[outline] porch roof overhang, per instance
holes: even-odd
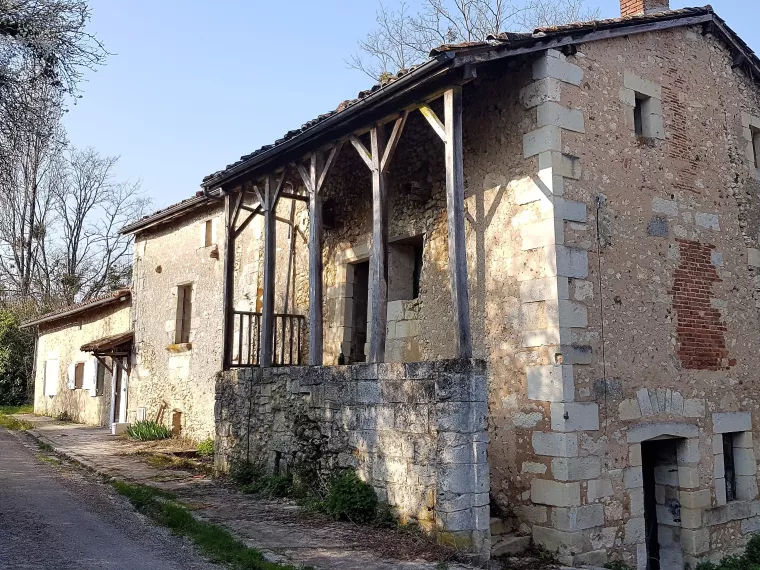
[[[702,25],[726,43],[734,57],[734,68],[741,67],[756,81],[760,79],[760,60],[749,47],[709,6],[699,8],[688,8],[638,16],[583,22],[537,29],[530,33],[502,33],[489,36],[486,41],[446,45],[433,49],[430,60],[410,70],[401,72],[390,81],[360,93],[357,99],[344,102],[335,110],[320,116],[287,134],[273,144],[266,145],[223,169],[204,178],[201,184],[205,194],[210,197],[232,190],[246,180],[264,175],[361,130],[374,123],[394,117],[403,111],[441,94],[446,87],[463,83],[474,77],[473,67],[487,62],[542,52],[549,49],[565,49],[578,44],[680,27]]]
[[[129,354],[130,348],[134,338],[134,331],[127,331],[125,332],[101,338],[87,343],[81,346],[80,350],[83,352],[90,352],[97,356],[124,356]]]

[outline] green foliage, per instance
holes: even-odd
[[[733,555],[723,558],[719,563],[709,562],[703,562],[697,565],[696,570],[760,570],[760,534],[751,536],[744,554],[740,556]]]
[[[329,483],[325,503],[326,512],[337,519],[345,519],[359,523],[366,523],[375,520],[378,503],[377,495],[372,487],[360,479],[354,471],[346,470],[333,477]]]
[[[176,501],[174,496],[149,486],[128,484],[117,480],[113,485],[118,492],[127,497],[137,510],[150,517],[155,521],[169,528],[176,534],[189,538],[214,562],[228,564],[233,570],[297,570],[292,566],[286,566],[266,561],[261,553],[257,550],[247,547],[221,526],[197,520],[186,507]]]
[[[127,431],[130,438],[141,441],[148,441],[166,439],[171,437],[170,429],[165,426],[149,420],[144,421],[139,421],[130,426]]]
[[[203,457],[214,457],[215,447],[214,441],[212,438],[208,438],[197,445],[196,449],[198,456]]]
[[[237,485],[244,487],[251,485],[263,476],[264,472],[261,467],[250,462],[240,461],[232,464],[229,471],[229,477]]]
[[[22,413],[30,413],[30,406],[0,406],[0,426],[13,431],[22,431],[35,428],[33,424],[24,420],[20,420],[12,416],[11,414]]]
[[[29,401],[33,382],[32,375],[34,355],[34,335],[28,331],[19,330],[20,318],[16,313],[4,308],[0,312],[0,404],[11,405],[19,405]]]

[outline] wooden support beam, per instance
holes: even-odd
[[[400,118],[395,121],[393,129],[385,148],[380,165],[381,172],[386,173],[394,154],[410,111],[405,111]]]
[[[386,178],[381,166],[381,159],[385,145],[384,126],[376,125],[370,132],[371,139],[372,167],[372,240],[370,253],[371,313],[370,351],[369,362],[376,363],[384,362],[387,320],[387,289],[388,281],[387,258],[388,219]]]
[[[236,226],[240,211],[243,206],[243,202],[245,194],[245,192],[242,187],[237,199],[234,208],[232,220],[232,227]]]
[[[262,317],[262,322],[260,344],[260,367],[269,367],[273,365],[274,315],[275,269],[276,245],[275,195],[277,189],[272,186],[271,174],[265,177],[263,197],[266,205],[264,209],[264,263]],[[281,188],[281,184],[277,186]]]
[[[253,220],[257,215],[261,214],[263,210],[261,204],[255,208],[243,207],[247,210],[251,212],[247,218],[235,229],[233,226],[233,239],[238,237],[247,227]]]
[[[253,207],[243,204],[242,203],[239,207],[240,210],[243,210],[252,213],[258,213],[262,210],[263,204],[258,205],[260,206]]]
[[[351,136],[350,141],[362,159],[370,170],[373,168],[373,161],[372,157],[370,153],[359,139],[355,136]]]
[[[280,198],[290,199],[295,200],[302,201],[308,203],[309,199],[308,195],[302,195],[293,193],[285,192],[280,192]]]
[[[233,223],[234,213],[232,197],[228,193],[225,197],[225,232],[224,253],[223,257],[224,263],[223,286],[223,331],[222,370],[228,370],[232,363],[233,341],[234,326],[233,315],[235,248],[235,239],[236,235]]]
[[[328,173],[331,167],[334,163],[342,147],[343,143],[341,140],[332,147],[332,148],[324,165],[323,166],[316,185],[316,192],[320,193],[323,186]]]
[[[446,129],[444,125],[430,107],[426,105],[423,105],[418,108],[422,114],[444,143],[447,139]]]
[[[317,193],[318,175],[318,157],[316,153],[312,153],[310,157],[310,167],[308,175],[308,184],[304,181],[310,189],[309,196],[309,214],[310,218],[309,239],[309,365],[323,365],[323,271],[322,248],[322,217],[321,194]]]
[[[472,344],[471,333],[464,218],[464,189],[462,143],[462,96],[461,85],[447,90],[444,94],[445,143],[446,188],[447,208],[449,264],[454,326],[456,333],[456,353],[458,358],[472,358]]]

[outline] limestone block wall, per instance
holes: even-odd
[[[280,472],[300,472],[324,482],[339,469],[353,469],[375,488],[379,498],[395,507],[402,519],[415,519],[426,530],[435,531],[441,540],[478,553],[487,558],[490,553],[488,439],[487,427],[488,395],[483,361],[439,361],[408,364],[361,364],[337,367],[291,367],[241,370],[219,375],[216,391],[216,466],[226,470],[232,462],[248,459]]]
[[[88,367],[95,367],[94,358],[90,353],[82,353],[79,348],[86,343],[108,336],[131,330],[130,303],[126,301],[116,305],[93,311],[68,319],[40,326],[35,369],[34,412],[43,415],[56,416],[62,412],[66,412],[76,421],[90,425],[107,426],[111,424],[111,375],[106,369],[102,392],[95,391],[93,386],[87,389],[71,389],[68,384],[68,369],[71,364],[86,362]],[[55,395],[45,395],[45,379],[46,371],[52,373],[57,370]]]
[[[760,104],[757,85],[731,65],[732,57],[721,41],[699,28],[672,30],[583,45],[564,61],[582,70],[564,75],[557,103],[582,112],[584,130],[561,127],[561,152],[578,156],[573,177],[564,176],[563,201],[584,204],[586,218],[568,221],[554,233],[567,249],[581,250],[586,265],[556,287],[559,297],[573,301],[572,310],[558,309],[562,349],[552,367],[528,369],[528,392],[551,401],[546,412],[552,429],[537,421],[532,435],[535,458],[521,463],[526,478],[533,473],[528,503],[515,498],[522,521],[531,525],[535,539],[575,564],[621,559],[633,567],[646,568],[645,477],[653,448],[660,455],[654,474],[661,560],[669,569],[738,551],[757,527],[757,417],[760,398],[754,378],[758,366],[757,259],[760,201],[750,137]],[[630,95],[650,98],[650,133],[637,137]],[[727,448],[735,458],[733,477],[724,472]],[[728,478],[736,484],[733,500],[726,497]],[[562,322],[572,323],[563,339]]]

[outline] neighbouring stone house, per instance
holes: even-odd
[[[488,41],[438,48],[427,63],[406,71],[203,180],[203,193],[124,228],[136,239],[133,293],[134,353],[127,419],[162,415],[182,433],[198,439],[215,434],[218,467],[246,458],[278,471],[299,470],[323,478],[340,468],[355,468],[402,516],[485,558],[522,548],[532,540],[574,566],[621,560],[639,569],[678,569],[740,549],[750,533],[760,530],[756,451],[760,409],[754,375],[760,364],[759,270],[760,266],[760,60],[710,7],[670,11],[667,0],[621,0],[622,18],[492,36]]]
[[[23,324],[23,328],[36,329],[34,413],[56,417],[62,414],[78,422],[109,427],[113,424],[124,424],[126,415],[126,392],[129,370],[128,362],[131,351],[131,316],[130,312],[131,290],[121,289],[84,302],[63,308]]]

